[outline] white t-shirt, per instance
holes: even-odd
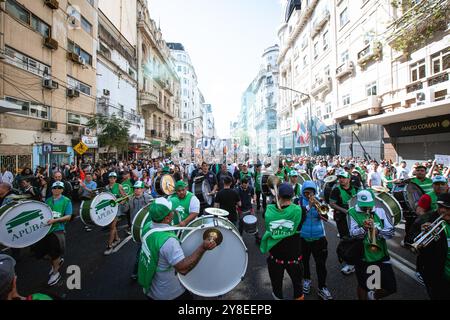
[[[409,177],[409,170],[406,168],[398,167],[397,170],[397,179],[408,179]]]
[[[382,178],[380,173],[372,171],[372,172],[369,173],[368,177],[368,181],[371,181],[371,186],[382,186]]]
[[[314,169],[314,174],[313,174],[318,180],[322,180],[324,179],[326,174],[327,174],[327,168],[324,166],[316,166]]]
[[[200,202],[198,198],[194,195],[191,199],[190,201],[189,214],[192,213],[200,213]]]
[[[8,184],[12,185],[14,180],[13,174],[10,171],[6,171],[2,174],[0,171],[0,182],[6,183],[10,183]]]

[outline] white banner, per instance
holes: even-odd
[[[450,164],[450,155],[435,155],[436,163],[439,164],[443,164],[445,166],[449,166]]]
[[[98,138],[96,137],[82,136],[82,142],[85,144],[90,148],[98,148]]]

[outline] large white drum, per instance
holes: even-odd
[[[97,195],[93,200],[86,200],[81,203],[80,210],[80,217],[83,223],[87,225],[94,225],[102,227],[108,226],[109,224],[113,222],[118,213],[118,205],[116,202],[116,197],[112,193],[108,192],[104,192]]]
[[[53,213],[50,207],[44,203],[36,201],[24,201],[19,203],[13,202],[8,204],[0,208],[0,243],[8,247],[15,248],[24,248],[36,243],[45,237],[52,227],[46,223],[53,218]]]
[[[213,250],[206,252],[196,267],[185,276],[178,274],[180,280],[184,287],[196,295],[204,297],[215,297],[226,294],[235,288],[242,280],[246,272],[248,261],[248,254],[247,249],[238,231],[232,222],[222,217],[210,216],[204,216],[196,219],[190,223],[187,227],[198,227],[197,229],[183,233],[180,239],[185,256],[191,255],[203,241],[204,232],[210,229],[214,229],[219,230],[223,238],[221,243]]]

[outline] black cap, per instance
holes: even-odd
[[[450,193],[445,193],[438,196],[438,200],[437,202],[438,206],[443,207],[450,208]]]

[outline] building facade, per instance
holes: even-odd
[[[49,163],[68,163],[76,161],[73,146],[80,141],[80,135],[94,135],[83,126],[96,111],[97,35],[97,1],[72,0],[69,4],[67,0],[56,1],[7,0],[1,2],[0,21],[0,98],[2,102],[13,106],[13,112],[0,113],[0,165],[10,167],[15,172],[26,166],[34,168],[39,165],[43,166]],[[88,154],[95,155],[96,149],[89,149]]]

